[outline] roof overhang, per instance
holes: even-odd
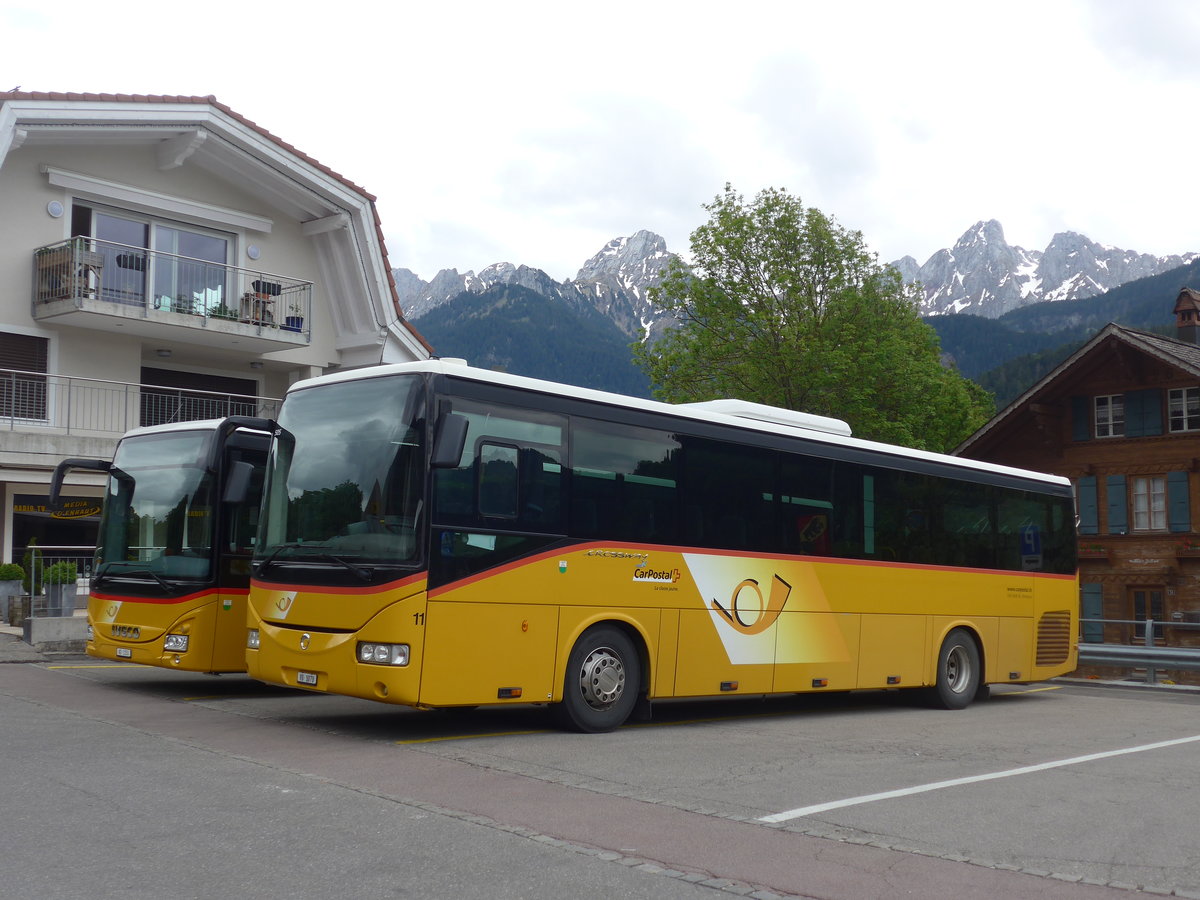
[[[340,345],[378,345],[381,359],[388,349],[419,359],[427,357],[432,349],[404,319],[392,279],[373,195],[210,97],[178,97],[0,92],[0,168],[12,150],[33,146],[114,146],[155,145],[158,166],[163,170],[188,165],[202,169],[299,222],[313,246]]]
[[[1184,348],[1197,349],[1174,339],[1126,328],[1110,322],[1082,346],[1034,384],[952,451],[952,455],[963,455],[1001,429],[1021,411],[1035,401],[1037,397],[1105,343],[1116,341],[1169,365],[1200,378],[1200,355],[1180,352]]]

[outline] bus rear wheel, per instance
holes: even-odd
[[[641,663],[633,643],[624,631],[612,626],[599,625],[587,630],[574,645],[568,659],[564,684],[563,701],[554,707],[555,718],[562,727],[586,733],[610,732],[625,722],[635,706],[641,678]]]
[[[941,647],[938,658],[936,683],[929,693],[929,699],[935,707],[954,710],[962,709],[970,704],[980,690],[981,682],[981,666],[978,648],[969,632],[958,627],[948,634]]]

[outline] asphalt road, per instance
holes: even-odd
[[[281,690],[238,676],[215,678],[71,659],[0,665],[0,896],[69,898],[358,897],[448,897],[481,898],[794,896],[816,898],[1128,898],[1136,888],[1200,899],[1200,834],[1196,829],[1200,694],[1068,684],[997,688],[992,700],[959,713],[924,709],[899,693],[656,704],[654,719],[602,736],[552,731],[543,709],[521,706],[464,713],[420,712],[363,701]]]

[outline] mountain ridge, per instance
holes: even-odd
[[[924,292],[919,308],[923,317],[967,312],[987,318],[997,318],[1018,308],[1039,302],[1073,300],[1095,296],[1131,281],[1156,275],[1193,262],[1200,254],[1192,253],[1158,257],[1098,243],[1076,232],[1057,232],[1043,251],[1029,251],[1006,242],[1001,224],[995,219],[979,221],[965,231],[952,247],[936,251],[922,266],[911,255],[892,262],[907,283],[921,282]]]
[[[470,271],[460,274],[457,269],[442,269],[427,283],[406,268],[392,270],[402,308],[408,320],[415,322],[434,310],[468,293],[479,294],[496,285],[517,285],[558,301],[575,310],[593,308],[612,321],[622,333],[632,340],[640,339],[644,328],[655,334],[671,324],[657,313],[648,297],[648,290],[660,281],[671,261],[679,256],[667,250],[663,237],[642,229],[630,236],[614,238],[583,264],[574,278],[558,282],[542,270],[506,262],[491,264],[477,273]]]
[[[1044,251],[1032,252],[1007,244],[999,221],[982,220],[967,230],[952,247],[937,251],[923,267],[909,256],[894,263],[907,280],[920,280],[924,271],[922,317],[938,331],[945,359],[969,378],[979,380],[1001,397],[1023,376],[1003,373],[999,382],[987,374],[1014,359],[1055,354],[1055,348],[1113,320],[1132,327],[1169,326],[1174,297],[1182,286],[1200,282],[1200,253],[1161,257],[1102,245],[1069,231],[1055,235]],[[554,373],[557,379],[585,386],[645,395],[645,378],[633,364],[628,348],[648,329],[652,338],[671,326],[649,303],[649,292],[678,256],[668,250],[662,237],[646,230],[611,240],[581,266],[575,278],[557,281],[542,270],[506,262],[491,265],[476,273],[445,269],[427,283],[405,268],[392,271],[406,315],[443,356],[464,356],[478,364],[502,366],[519,374]],[[605,361],[588,371],[581,352],[574,361],[563,347],[544,348],[536,330],[527,328],[531,316],[541,316],[556,334],[574,329],[579,340],[606,346]],[[502,348],[487,341],[480,322],[499,335],[514,328],[512,295],[504,301],[503,289],[521,289],[546,301],[538,305],[524,297],[519,337]],[[626,356],[620,376],[612,355]],[[460,304],[472,308],[469,316],[452,312]],[[1021,363],[1014,371],[1027,372],[1035,368]]]

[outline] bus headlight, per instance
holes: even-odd
[[[409,661],[409,644],[394,644],[359,642],[357,646],[357,656],[360,663],[390,666],[406,666]]]
[[[248,629],[247,644],[247,649],[259,649],[260,645],[260,635],[259,630],[255,628]]]
[[[164,651],[171,652],[184,652],[188,651],[189,639],[188,635],[182,634],[167,634],[164,643]]]

